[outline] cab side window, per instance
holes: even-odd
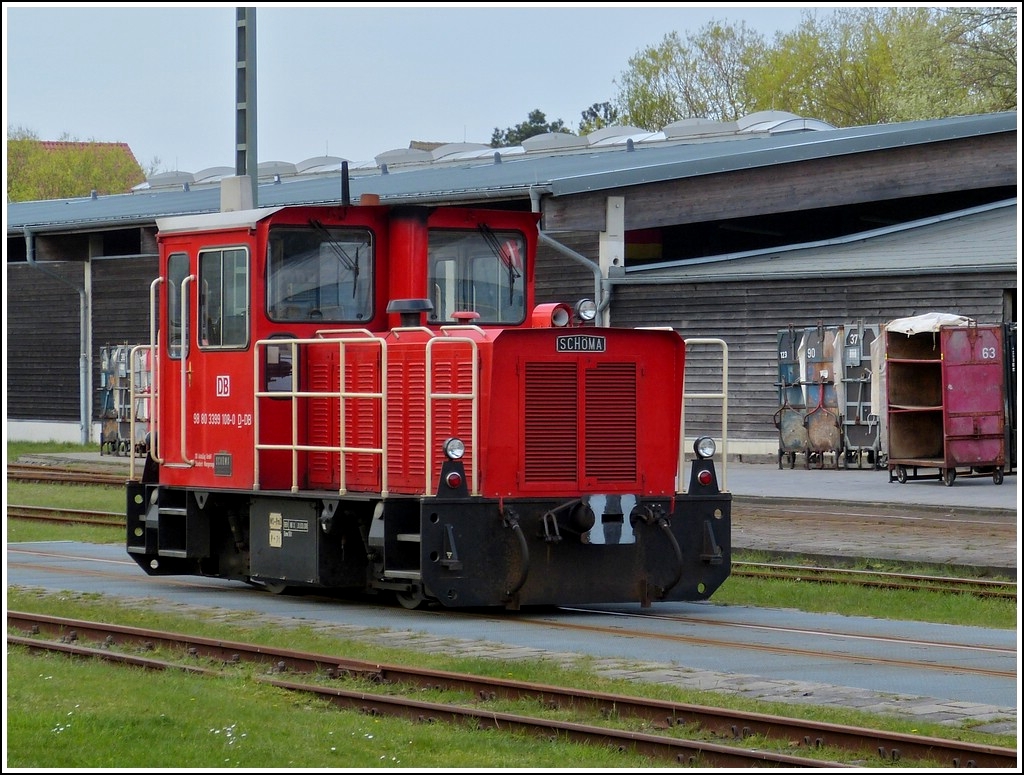
[[[243,348],[248,345],[249,331],[248,254],[244,248],[202,250],[199,255],[199,294],[198,337],[201,348]]]
[[[180,359],[188,355],[188,342],[183,340],[183,329],[182,320],[189,320],[188,296],[187,291],[184,297],[185,307],[183,312],[182,305],[182,283],[188,275],[189,263],[188,255],[184,253],[174,253],[168,259],[167,299],[168,353],[172,359]]]

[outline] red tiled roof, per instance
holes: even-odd
[[[109,143],[75,141],[71,142],[65,141],[49,141],[44,140],[38,141],[40,146],[46,150],[51,151],[56,151],[71,148],[77,148],[82,149],[90,147],[103,147],[107,148],[114,147],[120,149],[136,163],[138,163],[128,144],[123,142]]]

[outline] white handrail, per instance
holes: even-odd
[[[258,340],[253,346],[253,386],[260,384],[261,349],[273,345],[290,347],[292,366],[299,363],[299,346],[338,346],[339,384],[336,391],[298,391],[297,374],[293,371],[292,385],[288,391],[253,390],[254,471],[253,490],[260,490],[260,450],[283,450],[291,452],[291,492],[299,492],[298,452],[337,452],[340,457],[339,495],[345,495],[345,453],[361,453],[381,455],[382,496],[387,497],[387,451],[386,447],[387,397],[386,373],[387,357],[386,341],[363,329],[319,331],[316,337],[307,339],[279,338]],[[339,444],[335,446],[298,444],[298,398],[336,399],[339,404]],[[346,398],[369,398],[380,402],[381,447],[350,447],[345,445],[344,403]],[[381,348],[382,379],[381,390],[376,392],[346,392],[344,388],[346,356],[346,346],[368,344]],[[260,421],[259,398],[288,398],[291,403],[291,444],[260,444]],[[330,337],[320,336],[328,332]]]
[[[683,339],[688,350],[691,345],[718,345],[722,351],[722,364],[721,391],[708,393],[687,393],[684,386],[683,404],[680,416],[680,445],[678,461],[677,482],[677,491],[684,492],[683,483],[687,481],[685,477],[685,405],[686,399],[710,398],[722,400],[722,423],[721,478],[720,489],[724,491],[728,490],[727,483],[728,440],[727,434],[728,406],[727,388],[728,384],[728,345],[724,340],[717,338],[706,338],[696,337]]]
[[[425,493],[432,492],[432,454],[434,447],[432,436],[432,427],[433,405],[435,400],[469,400],[471,404],[471,417],[470,448],[472,452],[472,464],[470,472],[470,495],[479,496],[479,459],[480,451],[478,443],[479,392],[478,387],[479,372],[477,355],[478,347],[476,340],[462,336],[452,336],[446,332],[444,337],[431,339],[427,343],[425,354],[426,421],[425,480]],[[433,375],[432,360],[434,346],[462,343],[471,345],[471,387],[469,393],[441,393],[433,391]],[[452,381],[456,382],[457,374],[453,373]]]
[[[180,320],[181,325],[180,360],[180,456],[184,466],[193,466],[196,462],[188,457],[186,439],[187,401],[187,355],[189,351],[189,330],[187,313],[188,291],[188,284],[196,279],[195,275],[188,275],[181,281]]]

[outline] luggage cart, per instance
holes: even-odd
[[[866,326],[862,320],[846,329],[843,353],[843,401],[845,408],[843,415],[844,454],[846,466],[851,467],[855,462],[858,469],[866,467],[880,468],[880,426],[879,417],[872,413],[871,399],[872,387],[872,374],[871,353],[872,345],[878,336],[877,326]]]
[[[778,331],[777,344],[779,381],[775,383],[779,390],[780,408],[774,413],[773,422],[779,433],[778,466],[782,470],[784,456],[788,461],[790,470],[794,468],[797,453],[806,453],[808,445],[807,430],[804,424],[806,411],[800,365],[800,356],[803,334],[791,327]]]
[[[951,487],[959,474],[991,475],[995,484],[1003,483],[1006,464],[1006,429],[1002,326],[980,325],[966,319],[957,324],[941,324],[943,317],[922,320],[904,319],[887,325],[886,344],[889,447],[888,459],[889,481],[936,478]],[[921,474],[922,469],[937,469],[937,474]]]
[[[812,460],[817,462],[817,468],[824,468],[826,456],[831,456],[833,468],[839,469],[843,446],[842,422],[840,418],[836,374],[839,369],[837,358],[837,345],[843,340],[843,326],[828,327],[819,322],[818,326],[806,329],[803,341],[803,355],[805,362],[806,407],[813,407],[805,414],[804,423],[807,430],[807,444],[806,467],[810,468]]]
[[[101,424],[100,455],[111,454],[117,456],[130,456],[145,448],[145,436],[148,431],[149,408],[148,401],[136,400],[133,406],[132,391],[133,378],[138,392],[140,384],[144,391],[148,391],[150,380],[148,364],[137,358],[132,358],[133,346],[125,345],[102,346],[100,356],[100,378],[98,418]],[[133,414],[134,412],[135,434],[141,438],[132,438]]]

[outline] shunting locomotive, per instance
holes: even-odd
[[[159,275],[151,287],[150,342],[137,348],[152,366],[151,386],[132,400],[149,402],[150,431],[145,465],[127,481],[127,553],[150,575],[192,575],[237,580],[277,593],[298,588],[392,595],[404,606],[495,607],[698,600],[708,599],[730,574],[731,494],[719,487],[711,437],[684,449],[683,406],[686,343],[670,328],[631,329],[597,325],[595,302],[535,303],[538,213],[448,206],[388,205],[362,202],[274,207],[159,219]]]

